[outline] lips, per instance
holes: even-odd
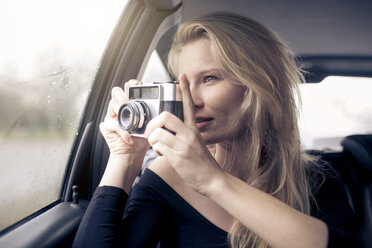
[[[202,129],[203,128],[209,124],[210,124],[213,119],[214,118],[208,117],[196,116],[196,127],[197,125],[198,129]]]

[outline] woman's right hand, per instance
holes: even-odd
[[[110,157],[125,157],[128,155],[134,155],[139,154],[143,155],[147,150],[149,146],[147,139],[143,138],[135,137],[131,136],[130,133],[121,129],[118,122],[118,112],[121,105],[129,101],[128,97],[126,93],[129,86],[138,85],[139,81],[135,80],[131,80],[126,83],[124,87],[126,91],[119,87],[114,87],[111,93],[112,97],[109,103],[108,109],[104,121],[100,125],[100,130],[105,139],[108,146],[110,150]]]
[[[125,192],[129,193],[135,179],[138,175],[142,165],[146,152],[150,145],[145,138],[131,136],[128,132],[121,129],[118,122],[118,113],[120,106],[129,100],[126,93],[129,86],[139,84],[139,81],[135,80],[130,80],[125,85],[125,92],[119,87],[114,87],[112,90],[112,98],[110,101],[105,119],[100,125],[101,132],[105,139],[110,151],[110,156],[103,176],[100,183],[100,186],[112,186],[122,188]]]

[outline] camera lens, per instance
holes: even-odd
[[[139,133],[139,134],[143,133],[146,127],[147,122],[150,120],[150,112],[148,107],[145,102],[141,101],[131,101],[122,105],[119,110],[118,117],[118,121],[121,128],[132,133]]]
[[[121,115],[122,125],[125,127],[130,127],[132,125],[133,121],[133,114],[131,110],[127,107],[128,108],[123,108],[122,114]]]

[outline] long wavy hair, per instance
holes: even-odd
[[[294,55],[275,33],[256,21],[240,15],[224,12],[220,12],[186,22],[179,27],[174,39],[173,44],[168,56],[168,66],[173,75],[178,75],[177,68],[178,55],[184,46],[193,41],[203,38],[210,39],[212,53],[224,78],[243,86],[244,90],[244,97],[240,110],[243,117],[240,124],[242,128],[233,139],[231,150],[224,163],[221,167],[228,171],[232,170],[236,161],[246,161],[247,183],[273,196],[303,213],[310,214],[314,188],[321,176],[321,172],[317,167],[316,161],[301,150],[297,118],[298,112],[296,101],[300,99],[298,89],[298,85],[304,81],[301,69],[297,64]],[[232,247],[268,247],[268,244],[236,220],[229,232],[229,240]],[[243,154],[242,149],[241,137],[245,138]]]

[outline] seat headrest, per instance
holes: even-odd
[[[363,173],[363,177],[367,179],[368,181],[372,181],[372,135],[352,135],[344,138],[341,143],[345,152],[350,153],[358,164],[355,165],[355,169],[358,170],[358,173]]]

